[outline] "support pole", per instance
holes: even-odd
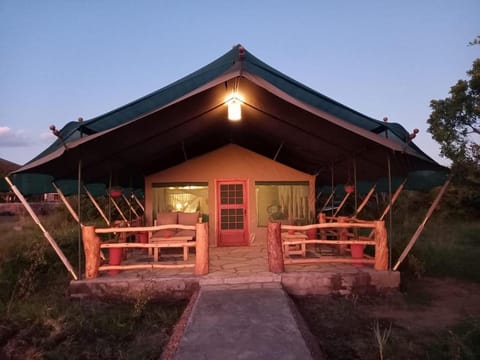
[[[398,198],[406,183],[407,179],[405,179],[400,185],[395,192],[390,203],[387,206],[379,219],[379,220],[383,220],[385,217],[387,215]]]
[[[352,193],[346,193],[339,206],[335,212],[333,216],[335,217],[340,211],[344,205],[351,194]]]
[[[16,195],[23,205],[34,221],[41,230],[44,236],[53,248],[67,269],[71,274],[74,280],[79,280],[73,268],[68,260],[53,238],[43,226],[35,213],[26,200],[23,195],[15,185],[14,185],[7,175],[5,179],[14,193]]]
[[[405,184],[407,180],[406,178],[400,185],[397,189],[393,195],[391,200],[387,205],[379,219],[380,220],[384,220],[385,216],[388,214],[391,209],[391,208],[395,203],[404,187]],[[368,237],[371,238],[372,238],[374,234],[374,230],[372,230]]]
[[[95,226],[83,226],[82,229],[82,233],[83,241],[85,256],[85,275],[86,279],[90,279],[98,277],[99,268],[100,264],[100,240],[98,236],[95,232]]]
[[[329,196],[320,210],[320,212],[323,212],[325,208],[326,208],[328,204],[332,199],[334,195],[334,192],[332,192]]]
[[[81,250],[82,246],[82,207],[81,200],[82,178],[82,161],[80,158],[78,162],[77,192],[77,212],[79,220],[77,224],[77,242],[78,272],[80,279],[82,275],[82,254]],[[82,131],[80,135],[82,138]]]
[[[196,243],[195,273],[197,275],[204,275],[208,274],[209,270],[209,252],[208,229],[208,223],[196,223],[196,235],[195,239]]]
[[[103,211],[98,204],[93,196],[89,191],[87,187],[84,184],[84,189],[91,202],[93,203],[97,210],[100,214],[108,226],[110,226],[110,222]]]
[[[280,273],[284,272],[284,264],[282,244],[281,233],[281,224],[277,222],[269,222],[267,230],[267,251],[268,257],[269,271],[275,273]]]
[[[127,224],[128,222],[128,221],[124,214],[115,200],[109,193],[108,195],[111,201],[122,218]]]
[[[133,192],[132,195],[135,200],[143,212],[145,211],[144,207],[140,200],[138,198]]]
[[[374,184],[362,202],[358,207],[355,212],[355,217],[361,212],[368,202],[370,198],[373,194],[376,188],[376,184]],[[357,194],[357,191],[356,192]]]
[[[69,203],[61,190],[56,184],[53,180],[52,184],[60,198],[69,212],[77,223],[80,223],[80,220],[77,214],[74,209],[73,209]]]
[[[421,234],[424,228],[427,221],[428,221],[436,207],[437,207],[447,188],[451,180],[449,177],[440,190],[436,197],[434,201],[427,212],[423,221],[419,226],[404,250],[397,261],[393,269],[395,272],[400,265],[404,260],[416,242],[418,238]]]
[[[138,214],[132,205],[131,204],[127,197],[123,194],[122,193],[122,197],[131,210],[138,219],[139,216]]]

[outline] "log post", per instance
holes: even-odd
[[[341,240],[348,240],[348,229],[346,228],[340,228],[338,231],[338,239]],[[347,245],[343,244],[339,245],[339,255],[345,255]],[[340,218],[339,216],[337,221],[340,223],[346,223],[347,221],[347,217],[341,216]]]
[[[385,226],[385,221],[374,221],[375,229],[374,228],[375,251],[375,262],[374,266],[375,270],[388,270],[388,255],[387,236],[387,232]]]
[[[208,223],[196,223],[196,251],[195,268],[194,273],[197,275],[204,275],[208,274],[209,270],[209,252],[208,229]]]
[[[282,244],[281,233],[281,224],[276,222],[269,222],[267,230],[267,251],[268,255],[269,271],[275,273],[279,273],[284,272],[284,265]]]
[[[85,275],[86,279],[89,279],[98,277],[99,268],[100,264],[100,240],[95,231],[95,226],[82,226],[82,234],[84,247],[85,257]]]
[[[318,218],[318,223],[321,224],[326,223],[326,214],[324,213],[319,213]],[[326,239],[326,231],[324,230],[320,230],[320,239]]]

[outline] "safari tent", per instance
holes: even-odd
[[[360,189],[361,183],[392,196],[398,188],[417,189],[441,185],[446,179],[447,170],[429,157],[413,143],[417,131],[408,131],[399,124],[370,118],[298,82],[256,58],[241,45],[237,45],[216,60],[187,76],[157,91],[93,119],[70,122],[60,129],[51,128],[58,139],[43,152],[8,177],[11,186],[22,194],[59,191],[64,196],[84,194],[89,189],[100,188],[100,193],[117,189],[137,200],[144,194],[141,204],[142,230],[163,230],[167,224],[155,224],[158,215],[167,212],[198,213],[198,222],[208,224],[206,239],[209,248],[228,246],[250,246],[261,237],[266,241],[268,227],[271,222],[298,228],[294,231],[304,231],[306,226],[317,223],[320,210],[316,200],[320,194],[336,190],[337,196],[344,197],[344,184],[349,183]],[[323,242],[322,233],[318,227],[317,240]]]

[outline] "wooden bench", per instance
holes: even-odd
[[[176,248],[180,247],[183,248],[183,257],[184,261],[188,260],[189,247],[195,247],[195,242],[192,241],[193,237],[191,236],[175,236],[171,237],[150,237],[150,245],[156,245],[152,246],[153,250],[154,262],[158,262],[159,256],[162,248]]]

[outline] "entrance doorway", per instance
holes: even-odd
[[[248,221],[247,210],[248,210],[247,184],[247,180],[230,180],[226,181],[218,181],[216,190],[217,192],[217,225],[217,232],[218,246],[244,246],[248,245]]]

